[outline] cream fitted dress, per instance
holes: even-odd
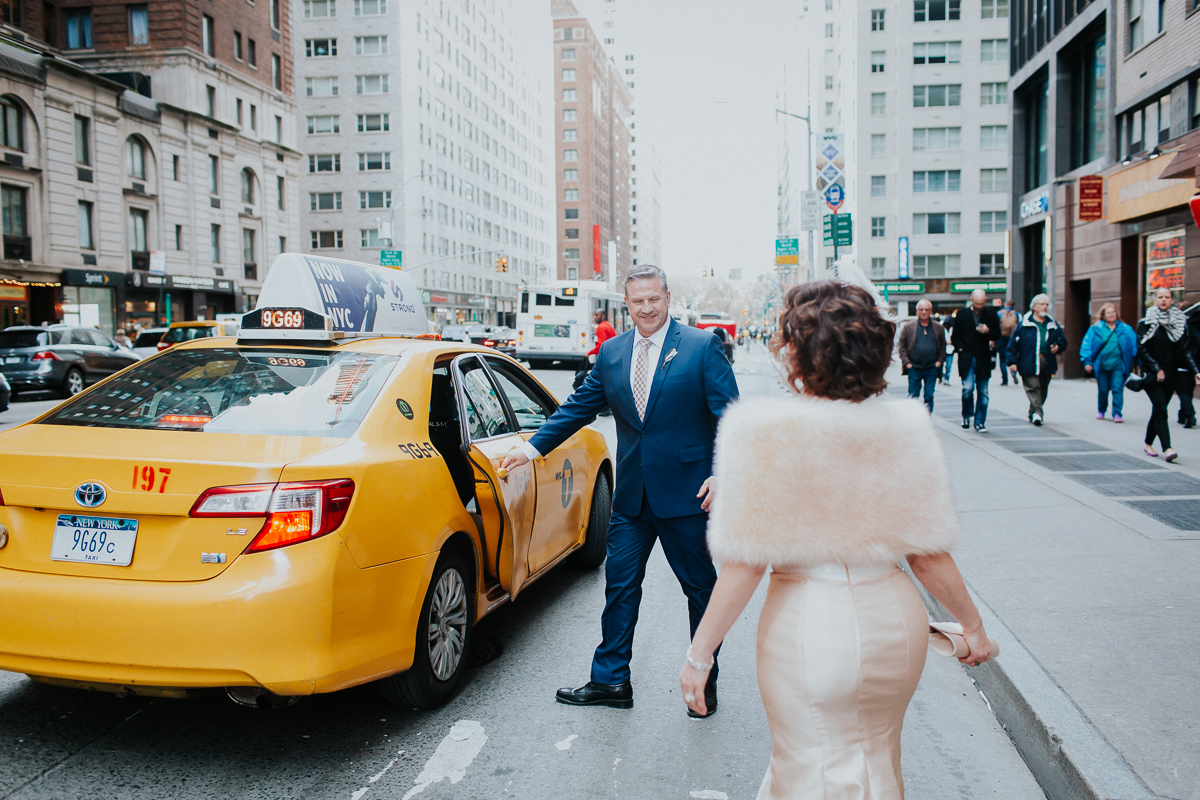
[[[900,739],[904,716],[924,666],[928,637],[928,617],[912,580],[894,563],[863,567],[827,565],[805,569],[774,568],[760,620],[757,645],[758,679],[774,743],[770,763],[757,800],[898,800],[904,796],[900,760]]]

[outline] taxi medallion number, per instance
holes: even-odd
[[[304,314],[302,309],[264,309],[261,313],[261,323],[263,328],[280,329],[301,329],[304,324]]]
[[[52,560],[122,566],[127,566],[131,563],[138,529],[138,520],[132,519],[61,514],[57,518],[50,555]]]

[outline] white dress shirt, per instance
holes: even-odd
[[[645,337],[638,331],[633,338],[633,349],[631,354],[629,380],[631,392],[633,394],[638,351],[642,341],[649,341],[650,345],[647,353],[646,392],[647,401],[650,396],[654,380],[658,371],[658,364],[664,342],[670,327],[670,318],[658,330],[649,337]],[[526,440],[520,447],[521,451],[531,460],[541,457],[541,453]]]

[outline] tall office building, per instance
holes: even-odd
[[[270,260],[296,238],[294,206],[298,156],[293,146],[289,12],[283,0],[270,0],[257,6],[237,0],[215,0],[181,5],[160,0],[131,4],[100,0],[84,6],[23,2],[5,3],[0,36],[11,42],[2,46],[5,131],[0,175],[5,206],[5,251],[0,273],[10,286],[5,318],[39,323],[61,319],[102,326],[146,325],[244,310],[253,304]]]
[[[609,57],[595,31],[570,0],[553,0],[556,112],[556,157],[559,212],[559,240],[558,279],[601,279],[619,281],[632,264],[631,236],[630,135],[629,124],[632,98],[628,87]]]
[[[554,190],[550,84],[534,53],[544,47],[549,27],[526,23],[511,0],[430,4],[409,8],[393,0],[299,0],[295,53],[305,173],[302,182],[303,250],[379,264],[382,251],[401,251],[402,265],[425,291],[426,304],[438,322],[511,323],[520,284],[534,281],[539,265],[554,263]],[[497,258],[507,260],[507,272],[497,272]]]
[[[908,302],[926,296],[936,308],[961,306],[972,288],[985,288],[993,300],[1005,294],[1008,188],[1007,0],[904,0],[900,2],[853,2],[849,0],[810,0],[801,25],[812,51],[812,116],[819,169],[821,152],[833,142],[822,143],[822,134],[843,134],[846,202],[839,212],[852,214],[854,243],[850,249],[840,248],[839,257],[848,255],[875,281],[898,282],[907,266]],[[822,245],[817,250],[817,267],[833,262],[834,247]]]

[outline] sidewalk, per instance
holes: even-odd
[[[1020,385],[1003,387],[993,375],[986,435],[961,429],[959,381],[955,373],[952,387],[938,387],[934,419],[941,430],[964,532],[955,556],[985,613],[1016,646],[1000,655],[998,672],[979,671],[978,679],[1050,797],[1164,797],[1200,800],[1200,429],[1185,430],[1174,422],[1178,401],[1171,406],[1171,435],[1181,459],[1172,466],[1140,454],[1150,404],[1144,394],[1126,392],[1125,424],[1097,421],[1095,381],[1053,381],[1046,404],[1046,425],[1038,429],[1026,422],[1027,402]],[[1047,740],[1033,746],[1014,729],[1023,725],[1041,729]],[[903,393],[896,373],[889,394]],[[1004,698],[1007,680],[1017,691]]]

